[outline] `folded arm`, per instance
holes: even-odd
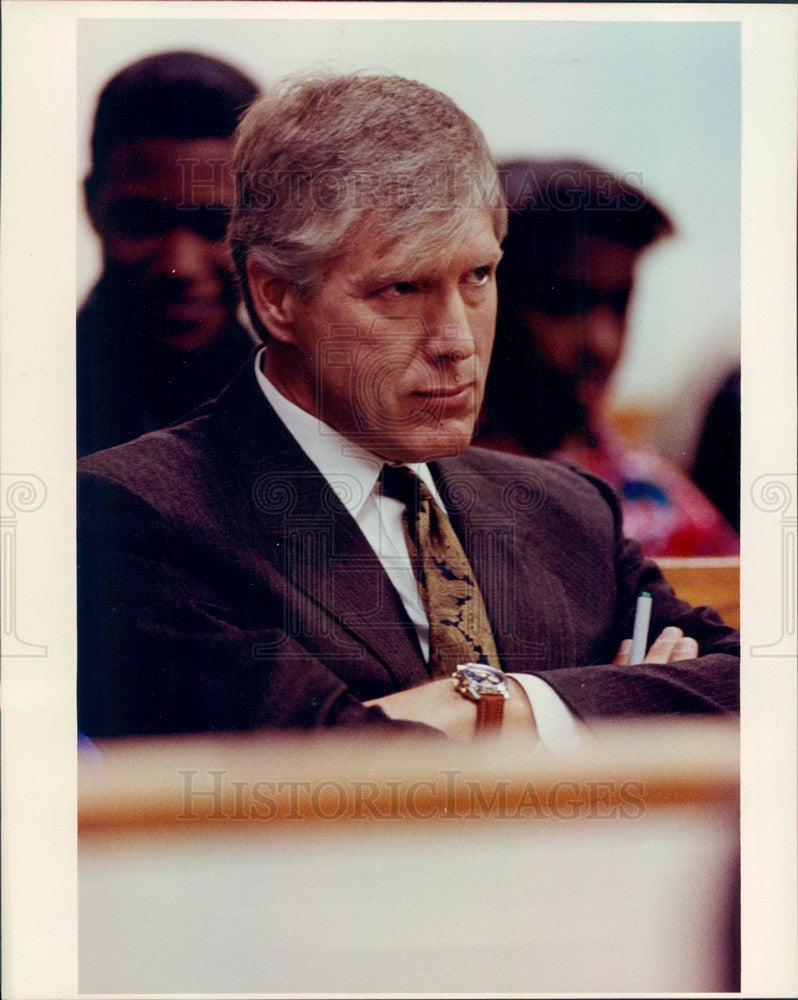
[[[374,726],[385,732],[436,734],[429,726],[392,721],[377,707],[365,707],[362,700],[381,690],[361,661],[344,662],[319,644],[314,647],[286,627],[285,595],[246,579],[240,566],[224,566],[223,555],[186,536],[180,526],[132,492],[100,477],[79,478],[78,575],[78,713],[80,730],[91,737],[255,729],[260,727],[301,728],[329,725]]]
[[[247,576],[248,555],[213,546],[213,538],[198,538],[169,513],[168,502],[157,510],[133,491],[101,476],[81,477],[79,499],[79,726],[89,736],[334,725],[368,725],[399,732],[444,732],[456,738],[470,738],[476,708],[455,692],[449,679],[386,695],[392,680],[353,643],[337,648],[319,635],[309,636],[300,612],[298,629],[286,628],[288,594],[297,612],[299,598],[286,580],[272,586],[254,574]],[[642,665],[629,666],[622,651],[613,663],[578,664],[535,672],[578,719],[664,712],[720,712],[736,710],[738,703],[738,637],[713,611],[692,608],[676,598],[654,564],[643,560],[634,544],[619,539],[616,554],[617,606],[614,643],[631,634],[636,596],[643,589],[654,594],[651,635],[673,625],[696,644],[672,644],[667,656],[653,650]],[[508,730],[534,734],[533,712],[520,686],[512,682],[507,712]]]
[[[476,704],[457,693],[451,680],[446,678],[408,690],[395,693],[366,703],[370,706],[380,707],[391,718],[425,722],[445,732],[451,738],[466,742],[473,738],[476,719]],[[538,740],[533,698],[529,698],[519,682],[510,677],[510,696],[506,704],[502,728],[502,737],[533,749]],[[663,630],[652,645],[639,669],[678,663],[695,658],[699,652],[695,639],[684,637],[680,629],[671,626]],[[628,666],[632,640],[624,640],[615,659],[615,666]]]

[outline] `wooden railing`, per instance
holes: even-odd
[[[738,736],[733,724],[660,720],[656,725],[628,722],[597,733],[582,753],[567,758],[521,757],[509,748],[406,742],[390,744],[310,735],[107,741],[81,763],[79,800],[80,990],[92,994],[330,993],[469,994],[709,992],[738,990],[734,916],[737,903]]]
[[[718,558],[662,558],[656,559],[666,578],[678,596],[695,606],[709,605],[717,610],[728,624],[740,629],[740,563],[738,558]]]

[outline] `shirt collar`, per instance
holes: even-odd
[[[375,487],[385,460],[347,438],[316,417],[305,411],[289,400],[269,381],[262,371],[262,358],[267,348],[265,345],[255,356],[255,373],[257,381],[267,400],[307,456],[320,471],[355,520]],[[440,507],[445,510],[428,467],[424,462],[407,465],[425,484]]]

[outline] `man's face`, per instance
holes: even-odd
[[[625,337],[628,306],[633,284],[635,262],[639,251],[624,245],[597,237],[583,237],[561,267],[543,286],[537,308],[524,310],[524,321],[544,361],[554,370],[571,377],[575,399],[589,410],[595,408],[604,394],[611,376],[620,359]]]
[[[373,230],[358,230],[347,253],[328,269],[321,285],[304,301],[291,297],[292,330],[289,344],[275,344],[276,367],[266,369],[289,398],[353,440],[386,459],[415,463],[461,452],[469,445],[482,400],[495,327],[496,301],[495,271],[501,254],[488,211],[475,211],[453,244],[421,266],[404,240],[384,249]]]
[[[230,140],[214,138],[187,140],[156,138],[118,146],[112,153],[107,171],[89,208],[94,226],[101,238],[106,265],[124,274],[126,292],[132,296],[133,306],[145,319],[148,335],[180,351],[197,351],[210,345],[220,335],[236,306],[231,260],[224,237],[233,195],[233,181],[229,172]]]

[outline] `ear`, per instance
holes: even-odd
[[[247,279],[252,302],[260,320],[274,339],[287,344],[295,344],[294,309],[296,299],[294,290],[289,283],[277,277],[249,257],[246,262]]]
[[[83,182],[83,188],[85,207],[93,228],[99,236],[101,233],[101,221],[97,199],[97,186],[96,181],[93,175],[88,175]]]

